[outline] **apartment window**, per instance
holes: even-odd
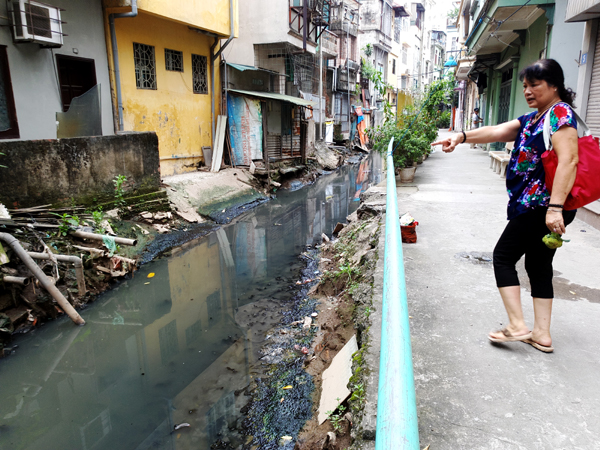
[[[156,89],[156,76],[155,53],[154,46],[145,45],[145,44],[134,43],[134,56],[136,80],[136,87],[139,89]]]
[[[384,35],[388,37],[392,37],[392,30],[393,12],[392,8],[388,3],[384,1],[382,7],[381,26],[381,30],[384,34]]]
[[[207,64],[207,57],[199,55],[192,54],[192,66],[193,88],[193,92],[199,94],[208,94],[208,87]]]
[[[394,40],[396,43],[400,43],[400,38],[402,26],[402,18],[400,17],[394,19]]]
[[[407,56],[408,50],[407,46],[403,46],[402,51],[402,62],[403,64],[407,64]]]
[[[19,133],[15,106],[6,50],[6,46],[0,46],[0,139],[19,138]]]
[[[396,74],[396,59],[393,59],[392,62],[392,74]]]
[[[165,67],[167,71],[183,72],[183,52],[169,49],[165,49]]]

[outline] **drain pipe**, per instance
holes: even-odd
[[[83,269],[83,264],[81,258],[76,256],[60,255],[51,255],[58,261],[63,262],[72,263],[75,269],[79,296],[85,295],[86,291],[85,281]],[[45,260],[51,260],[49,253],[28,252],[26,253],[34,259]]]
[[[126,18],[135,17],[138,15],[137,0],[131,0],[131,11],[127,13],[113,13],[109,15],[109,24],[111,37],[111,41],[113,61],[113,67],[115,75],[115,84],[117,99],[118,131],[124,131],[123,110],[120,76],[120,72],[118,52],[117,42],[114,19],[117,18]]]
[[[85,322],[68,301],[34,261],[23,248],[17,239],[13,236],[7,233],[0,233],[0,240],[6,242],[39,281],[42,286],[46,289],[57,302],[58,304],[76,325],[84,325]]]
[[[137,245],[137,239],[133,239],[125,238],[114,236],[98,234],[94,233],[86,232],[80,230],[70,231],[70,235],[84,239],[89,239],[93,240],[102,241],[105,239],[112,240],[117,244],[132,246]]]
[[[230,16],[230,35],[227,40],[220,48],[216,54],[214,52],[217,44],[220,40],[219,38],[211,33],[210,35],[214,36],[215,40],[211,48],[210,68],[211,72],[211,93],[212,97],[211,102],[211,119],[212,153],[214,157],[216,152],[215,145],[215,86],[214,80],[215,70],[214,63],[221,54],[224,49],[229,45],[234,36],[233,4],[234,0],[230,0],[229,4]],[[226,66],[224,70],[228,70]]]
[[[25,277],[20,277],[4,275],[4,276],[0,278],[0,281],[3,281],[4,283],[13,284],[17,284],[22,286],[26,286],[30,284],[30,279]]]

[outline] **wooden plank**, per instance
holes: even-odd
[[[218,116],[214,139],[214,147],[212,151],[211,172],[215,172],[219,171],[214,169],[217,167],[221,167],[219,162],[219,166],[217,166],[215,162],[217,158],[218,150],[218,137],[220,134],[220,129],[222,125],[222,121],[220,117],[221,116]]]
[[[212,168],[211,169],[212,172],[218,172],[220,169],[222,161],[224,145],[225,135],[227,120],[227,116],[219,115],[217,123],[217,129],[215,139],[215,144],[216,148],[213,152]]]

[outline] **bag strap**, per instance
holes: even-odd
[[[552,150],[553,149],[550,133],[550,124],[549,115],[552,109],[552,106],[545,115],[543,129],[543,134],[545,146],[546,150]],[[591,135],[591,131],[583,119],[572,109],[573,114],[577,122],[577,126],[578,136],[581,137]]]

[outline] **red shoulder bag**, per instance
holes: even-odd
[[[599,138],[592,136],[589,128],[581,118],[573,111],[575,117],[578,125],[578,133],[582,132],[583,136],[578,138],[578,153],[579,161],[577,167],[577,172],[574,184],[564,204],[564,210],[573,210],[579,208],[596,200],[600,199],[600,143]],[[545,145],[547,150],[541,156],[545,172],[545,180],[547,188],[551,192],[558,163],[558,159],[556,154],[553,149],[550,134],[550,128],[549,111],[546,115],[543,127],[543,133]]]

